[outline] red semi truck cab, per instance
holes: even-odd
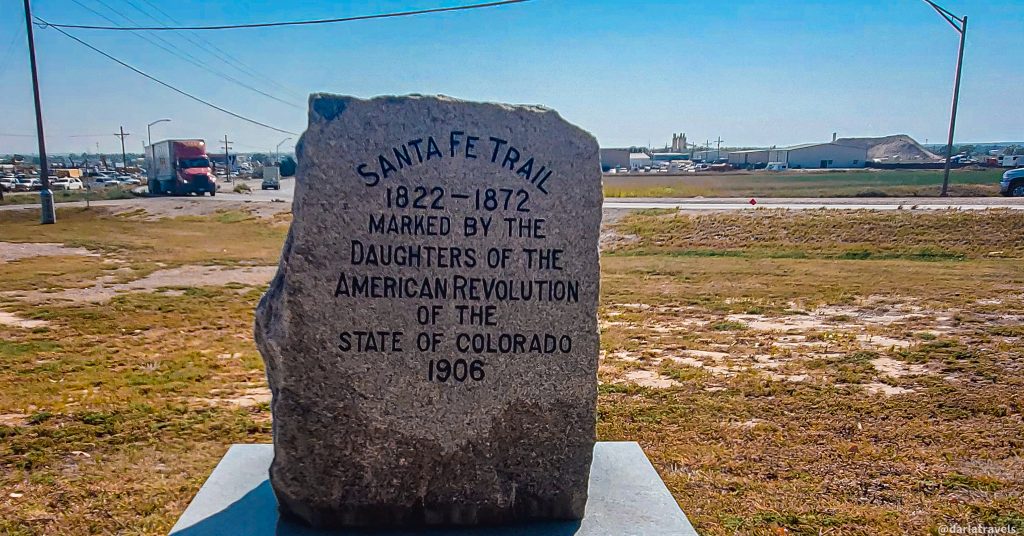
[[[156,194],[186,195],[192,193],[199,195],[207,192],[212,196],[216,194],[217,187],[216,180],[206,149],[205,142],[199,138],[188,140],[167,140],[156,142],[146,148],[146,161],[149,193]]]

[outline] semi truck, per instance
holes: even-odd
[[[216,195],[217,184],[206,149],[204,139],[177,139],[156,142],[146,147],[146,163],[149,194],[187,195],[191,193]]]

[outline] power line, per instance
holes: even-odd
[[[339,23],[375,19],[392,18],[436,13],[460,11],[493,7],[526,2],[530,0],[502,0],[491,2],[450,7],[358,16],[338,18],[296,21],[288,21],[231,25],[197,26],[157,27],[147,27],[143,26],[131,27],[61,24],[55,23],[45,23],[58,28],[122,31],[171,31],[188,30],[192,31],[211,30],[240,29]]]
[[[275,127],[241,115],[214,104],[169,84],[146,73],[128,64],[105,52],[54,25],[48,23],[39,17],[34,17],[37,21],[45,26],[49,26],[69,38],[123,66],[169,89],[187,97],[231,116],[256,125],[272,130],[283,133],[297,135],[296,133]]]
[[[294,96],[304,100],[305,95],[279,82],[272,77],[268,77],[245,63],[240,59],[221,48],[212,42],[202,37],[199,33],[192,31],[180,33],[186,39],[209,52],[237,65],[243,71],[250,75],[253,79],[262,81]],[[141,0],[148,6],[174,24],[182,25],[185,24],[165,11],[151,0]],[[140,12],[144,12],[133,0],[125,0],[133,7]],[[151,14],[146,14],[149,18],[163,25],[168,26]]]
[[[0,71],[6,70],[8,62],[15,48],[16,42],[23,36],[24,30],[20,28],[12,34],[11,40],[4,53],[0,58]]]
[[[218,71],[218,76],[228,79],[258,93],[298,109],[305,109],[305,107],[277,97],[253,87],[234,78]],[[232,63],[226,57],[226,55],[213,50],[202,41],[197,40],[187,33],[182,32],[179,35],[198,47],[215,56],[226,63]],[[127,3],[134,9],[149,19],[166,27],[167,25],[151,13],[132,0],[123,0]],[[243,72],[257,81],[264,81],[265,79],[257,74],[252,74],[255,72],[239,60],[231,58],[237,64],[238,70]],[[121,15],[130,21],[135,22],[135,20],[123,14]],[[203,61],[197,59],[189,54],[195,61]],[[156,10],[167,15],[157,7]],[[155,7],[151,2],[149,5]],[[181,50],[176,45],[176,49]]]
[[[149,36],[142,34],[134,34],[138,37],[174,56],[178,57],[182,55],[191,60],[194,65],[221,78],[281,103],[297,109],[304,110],[303,106],[285,100],[251,86],[206,64],[206,62],[186,51],[182,50],[173,43],[160,36],[152,36],[161,42],[152,41]],[[120,26],[118,22],[84,4],[79,0],[71,0],[76,4],[113,24]],[[118,12],[103,0],[95,0],[112,12]],[[132,23],[139,24],[136,20],[120,12],[120,15]]]
[[[59,134],[47,133],[47,137],[79,138],[90,137],[106,137],[110,135],[106,133],[102,134],[79,134],[73,135]],[[10,133],[0,133],[0,137],[36,137],[36,134]]]

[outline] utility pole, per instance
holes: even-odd
[[[231,180],[231,170],[229,160],[229,153],[230,143],[226,134],[225,133],[223,144],[224,153],[225,157],[225,173],[226,179],[229,183]]]
[[[40,220],[42,224],[54,224],[56,221],[53,197],[50,189],[46,149],[42,115],[40,93],[37,70],[30,0],[24,0],[24,6],[32,83],[33,87],[34,102],[40,163],[40,176],[41,188],[40,192],[41,212]]]
[[[716,150],[716,161],[721,158],[720,157],[720,150],[721,144],[723,141],[719,136],[717,140],[716,141],[717,145]]]
[[[951,113],[946,151],[946,159],[944,169],[944,176],[942,189],[940,195],[944,197],[948,196],[949,178],[951,163],[952,151],[961,77],[962,65],[967,27],[967,16],[957,17],[947,10],[939,6],[930,0],[924,0],[952,26],[960,35],[959,48],[954,85]]]
[[[121,125],[119,134],[113,134],[120,138],[122,147],[122,153],[123,171],[127,174],[127,164],[125,146],[125,137],[129,136],[129,133],[125,133]]]

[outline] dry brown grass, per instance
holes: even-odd
[[[1002,231],[1022,228],[1011,214],[751,213],[695,217],[642,214],[623,218],[618,232],[638,235],[602,258],[600,440],[638,440],[701,534],[919,534],[952,522],[1024,527],[1024,396],[1024,269],[1018,237]],[[104,304],[27,303],[8,295],[0,305],[24,317],[49,321],[47,328],[0,327],[0,534],[165,534],[231,443],[270,441],[270,413],[264,402],[262,364],[251,338],[252,311],[261,289],[236,283],[214,288],[195,281],[168,292],[128,292]],[[0,265],[0,285],[21,290],[82,287],[109,273],[109,264],[130,267],[118,277],[135,280],[165,265],[274,263],[285,230],[281,223],[234,213],[161,221],[61,210],[61,226],[41,228],[32,217],[0,214],[6,239],[72,243],[103,253],[103,257],[28,258]],[[667,387],[644,386],[652,378]]]
[[[757,172],[734,172],[728,173],[706,172],[671,176],[662,174],[618,175],[604,175],[604,191],[606,197],[808,197],[934,197],[940,194],[942,179],[942,170],[885,170],[863,169],[859,170],[804,170],[781,173]],[[998,196],[1001,169],[984,169],[979,170],[954,170],[951,175],[950,194],[956,196]]]
[[[697,215],[659,212],[640,213],[625,219],[620,226],[620,232],[638,237],[619,252],[715,256],[758,256],[804,258],[874,259],[897,258],[928,260],[991,257],[1024,257],[1024,242],[1021,238],[1024,227],[1024,212],[1011,210],[963,211],[896,211],[883,215],[873,211],[846,211],[826,210],[790,211],[775,209],[760,210]]]
[[[601,437],[639,440],[701,534],[921,534],[952,523],[1024,528],[1024,378],[1024,277],[1019,240],[1007,230],[1004,213],[953,214],[795,213],[771,212],[698,216],[636,215],[623,219],[621,232],[638,234],[638,242],[603,257]],[[672,387],[658,388],[645,381],[628,381],[638,370],[653,371],[656,378],[677,380]],[[921,257],[911,253],[927,246],[942,254]],[[1009,259],[985,257],[990,248],[1002,250]],[[852,247],[866,255],[843,256]],[[713,256],[724,248],[731,256]]]

